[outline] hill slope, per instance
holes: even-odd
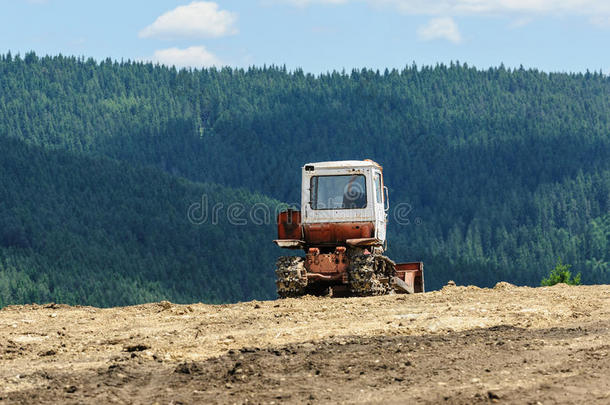
[[[390,214],[389,254],[397,260],[424,260],[428,288],[439,288],[449,279],[490,287],[499,279],[535,286],[560,258],[582,272],[584,283],[610,282],[610,79],[602,74],[550,74],[534,70],[494,68],[483,71],[457,64],[378,72],[365,69],[317,76],[275,68],[264,68],[185,71],[139,63],[88,60],[62,57],[39,57],[32,53],[24,57],[0,56],[0,136],[14,137],[43,148],[68,150],[78,154],[109,157],[133,165],[150,165],[179,177],[243,188],[289,203],[299,202],[299,167],[307,161],[372,158],[383,164],[393,210]],[[268,281],[272,279],[272,266],[265,269]]]
[[[5,138],[0,138],[0,242],[0,307],[8,304],[52,301],[103,306],[122,305],[168,299],[184,302],[202,301],[215,302],[234,301],[247,298],[269,298],[275,296],[272,267],[277,254],[270,241],[273,237],[272,226],[232,225],[230,221],[245,220],[250,207],[257,203],[273,210],[277,202],[261,196],[212,184],[198,184],[175,178],[155,169],[141,168],[103,158],[80,157],[68,152],[48,151]],[[228,207],[237,202],[243,213],[230,217]],[[261,240],[267,245],[267,249],[258,249]],[[212,207],[220,208],[213,217]],[[191,206],[197,210],[188,215]]]

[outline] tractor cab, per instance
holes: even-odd
[[[382,166],[370,160],[362,161],[343,161],[312,163],[304,165],[302,169],[301,223],[308,229],[312,225],[329,224],[347,224],[355,229],[370,228],[373,233],[365,235],[365,231],[359,236],[376,239],[377,244],[383,244],[386,238],[387,200],[387,192],[383,185]]]

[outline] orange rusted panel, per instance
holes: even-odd
[[[331,223],[307,224],[303,226],[304,239],[308,244],[315,245],[330,245],[346,243],[347,239],[371,238],[374,234],[374,224],[371,222],[348,222],[344,223]]]
[[[294,210],[289,209],[278,214],[277,222],[278,224],[278,239],[285,239],[300,240],[302,239],[302,235],[301,216],[300,211]]]
[[[337,249],[332,253],[319,253],[319,249],[310,248],[305,258],[305,267],[308,273],[327,274],[338,274],[346,273],[349,265],[349,261],[345,252],[345,249]]]
[[[409,262],[407,263],[397,263],[396,266],[396,270],[398,271],[413,270],[423,270],[423,263],[421,262]]]

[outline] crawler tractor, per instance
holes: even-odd
[[[306,294],[344,296],[364,296],[397,293],[415,293],[424,292],[423,262],[395,263],[383,254],[386,246],[387,213],[389,208],[388,191],[383,182],[382,166],[372,161],[346,161],[324,162],[306,164],[302,169],[301,210],[289,209],[278,214],[278,239],[274,241],[281,248],[303,250],[306,256],[282,256],[276,262],[277,292],[280,298],[301,296]]]

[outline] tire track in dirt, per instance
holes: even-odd
[[[433,403],[443,402],[460,404],[498,402],[509,403],[608,403],[610,399],[610,346],[607,340],[610,323],[594,323],[584,327],[529,330],[510,326],[503,326],[437,335],[411,336],[345,337],[314,343],[310,342],[267,348],[252,347],[233,350],[222,356],[199,362],[157,362],[146,360],[134,353],[94,372],[45,376],[49,384],[43,389],[33,389],[9,394],[4,400],[16,403],[47,403],[62,402],[85,403],[113,402],[130,403],[278,403],[282,402],[403,403],[408,400]]]

